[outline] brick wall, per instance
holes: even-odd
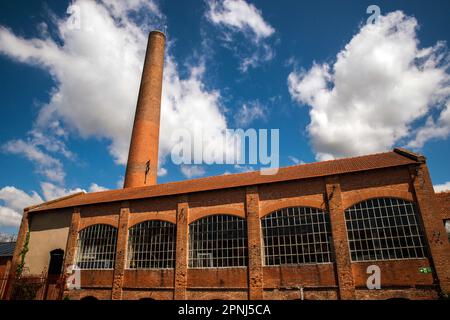
[[[359,299],[385,299],[399,297],[417,299],[432,299],[437,297],[440,285],[447,286],[447,272],[450,268],[450,261],[442,245],[431,243],[431,259],[418,259],[375,262],[382,270],[382,290],[367,290],[365,285],[368,275],[366,271],[369,263],[355,263],[350,260],[344,214],[345,209],[363,200],[378,197],[396,197],[418,202],[429,241],[434,229],[430,229],[431,223],[436,219],[433,207],[426,167],[401,167],[347,174],[337,176],[267,184],[246,188],[238,188],[139,200],[133,200],[128,203],[117,203],[80,207],[78,214],[75,209],[68,244],[73,247],[74,231],[98,223],[107,223],[119,228],[118,257],[115,271],[82,271],[82,291],[66,293],[75,298],[91,295],[103,299],[139,299],[143,298],[162,299]],[[262,260],[260,218],[276,210],[292,206],[310,206],[329,211],[336,262],[311,265],[287,266],[263,266]],[[212,214],[232,214],[246,219],[248,228],[249,267],[214,269],[188,269],[188,225],[193,221]],[[177,224],[176,265],[174,270],[126,270],[123,263],[127,229],[132,226],[147,219],[160,219]],[[429,266],[436,270],[435,274],[420,274],[418,269]],[[422,182],[417,183],[412,173],[417,169],[422,173]],[[68,256],[73,260],[73,250],[67,248]]]

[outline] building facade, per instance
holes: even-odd
[[[73,299],[92,297],[100,299],[386,299],[392,298],[435,299],[442,293],[450,293],[450,246],[444,224],[449,218],[447,197],[435,195],[424,156],[402,149],[371,155],[280,168],[276,174],[266,175],[256,172],[226,175],[162,184],[156,184],[161,90],[165,36],[159,32],[152,32],[149,37],[123,189],[91,193],[79,193],[25,209],[14,254],[13,267],[18,263],[21,251],[28,234],[29,240],[25,264],[30,275],[45,274],[68,277],[75,264],[79,269],[80,289],[70,290],[68,286],[63,294]]]
[[[25,260],[31,274],[39,274],[51,268],[51,253],[58,249],[65,253],[60,271],[76,263],[81,269],[81,290],[66,290],[66,295],[76,299],[91,296],[101,299],[383,299],[391,298],[436,299],[440,292],[450,292],[450,246],[445,229],[444,202],[434,192],[424,158],[397,148],[393,152],[281,168],[276,176],[264,176],[256,172],[206,178],[149,186],[75,195],[26,209],[18,238],[19,245],[29,230],[29,252]],[[368,267],[374,265],[380,268],[381,290],[368,290]]]

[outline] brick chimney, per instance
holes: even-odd
[[[124,188],[154,185],[157,183],[158,155],[161,101],[165,40],[165,36],[162,32],[156,31],[152,31],[149,36],[139,93],[136,109],[125,177],[124,182]]]

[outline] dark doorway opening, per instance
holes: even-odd
[[[48,275],[51,276],[57,276],[61,275],[62,271],[63,264],[64,258],[64,250],[60,249],[55,249],[50,252],[50,261],[48,271]]]

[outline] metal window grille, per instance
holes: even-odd
[[[117,233],[117,229],[112,226],[104,224],[98,224],[87,227],[79,232],[77,244],[77,266],[81,269],[110,269],[114,268],[116,252]]]
[[[261,219],[264,243],[264,261],[266,265],[302,264],[325,263],[333,261],[331,241],[331,228],[328,214],[317,208],[303,207],[291,207],[281,209],[270,214]]]
[[[247,231],[246,220],[239,217],[228,215],[215,215],[205,217],[194,222],[189,225],[189,268],[196,268],[231,267],[242,266],[247,266],[248,255],[247,244]]]
[[[138,224],[129,229],[128,242],[128,248],[127,267],[133,269],[155,269],[174,268],[175,262],[176,228],[175,224],[166,221],[154,220],[150,220]]]
[[[350,249],[351,259],[355,261],[385,260],[419,258],[426,256],[426,248],[422,230],[419,222],[418,211],[414,203],[400,199],[392,198],[377,198],[361,202],[353,206],[345,211],[345,216]]]

